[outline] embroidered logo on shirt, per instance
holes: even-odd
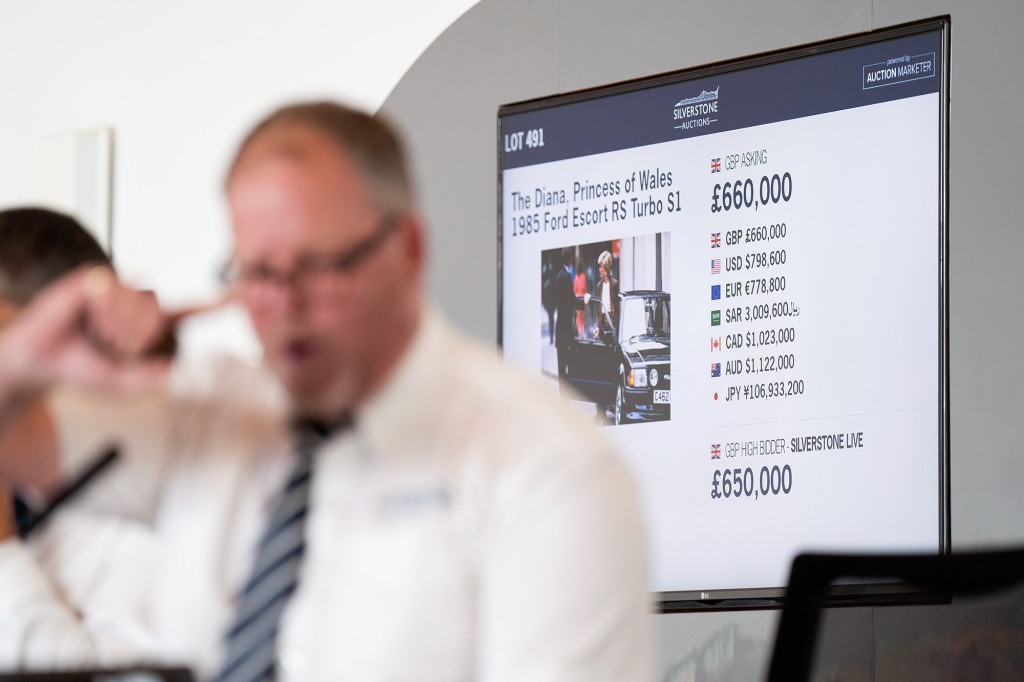
[[[390,516],[411,516],[431,511],[446,510],[451,507],[451,494],[445,486],[434,486],[413,488],[392,492],[382,495],[379,504],[380,512]]]

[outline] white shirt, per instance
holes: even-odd
[[[635,485],[598,430],[545,386],[505,366],[495,353],[457,335],[430,316],[410,350],[384,388],[356,414],[356,428],[330,440],[317,454],[306,529],[307,545],[299,589],[287,607],[278,644],[283,680],[641,681],[653,676],[644,531]],[[205,676],[217,672],[235,591],[245,582],[267,513],[290,468],[286,398],[277,384],[264,373],[229,363],[212,370],[176,376],[174,407],[134,405],[121,416],[129,462],[80,505],[98,513],[116,512],[153,525],[154,568],[148,576],[134,576],[115,564],[109,571],[125,584],[125,612],[143,613],[160,661],[191,665]],[[0,600],[0,641],[18,642],[0,653],[4,667],[26,660],[26,651],[51,652],[54,659],[82,658],[84,648],[104,662],[121,661],[142,638],[120,636],[111,647],[112,632],[89,632],[89,619],[64,618],[60,627],[40,628],[24,620],[66,609],[66,602],[17,542],[0,543],[0,585],[35,584],[30,598]],[[101,445],[104,420],[77,413],[75,425],[57,410],[71,464]],[[74,640],[72,655],[57,649]]]

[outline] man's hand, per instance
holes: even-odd
[[[151,354],[167,336],[168,318],[160,309],[152,293],[138,291],[120,284],[108,268],[92,267],[73,272],[40,294],[9,328],[0,335],[0,406],[31,401],[58,383],[67,383],[89,389],[122,392],[151,388],[160,382],[166,372],[167,360]]]

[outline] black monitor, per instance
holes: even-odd
[[[947,249],[948,19],[941,18],[583,91],[501,106],[498,115],[499,339],[506,359],[541,376],[605,429],[624,452],[644,494],[653,555],[652,587],[665,609],[771,605],[783,594],[791,559],[804,551],[946,553],[949,546]]]

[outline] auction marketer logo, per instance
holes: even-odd
[[[699,95],[683,99],[676,103],[673,109],[673,120],[677,122],[674,128],[682,130],[690,130],[708,126],[716,122],[719,109],[719,86],[713,91],[702,90]]]

